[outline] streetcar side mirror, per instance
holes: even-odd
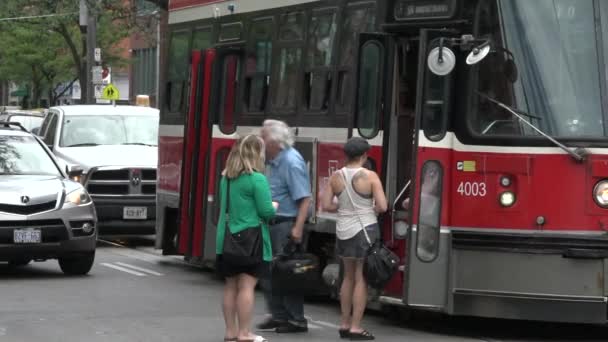
[[[434,48],[429,52],[427,60],[427,65],[430,71],[434,74],[438,76],[445,76],[452,72],[456,64],[456,57],[454,53],[450,48],[441,45]]]

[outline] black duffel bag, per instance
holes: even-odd
[[[318,257],[310,253],[306,253],[302,251],[301,244],[297,244],[290,240],[285,247],[283,252],[275,256],[272,263],[271,280],[272,292],[278,294],[287,295],[291,294],[298,295],[306,295],[314,293],[320,282],[320,278],[319,261]]]

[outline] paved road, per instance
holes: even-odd
[[[1,288],[0,327],[0,341],[43,341],[47,342],[144,341],[195,341],[210,342],[222,340],[223,328],[219,303],[222,283],[211,274],[184,264],[178,258],[162,257],[148,245],[134,249],[101,243],[97,256],[96,264],[88,277],[70,278],[63,275],[54,261],[38,263],[16,270],[0,265]],[[376,335],[379,342],[418,341],[444,342],[467,341],[607,341],[607,329],[587,326],[527,323],[479,319],[445,318],[419,314],[407,322],[400,322],[377,313],[366,316],[366,327]],[[310,333],[301,335],[279,335],[268,333],[263,335],[273,342],[318,341],[339,341],[335,325],[338,321],[338,311],[336,303],[317,302],[306,305],[307,314],[311,320]],[[256,308],[256,321],[262,320],[264,313],[262,297],[258,296]]]

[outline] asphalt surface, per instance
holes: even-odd
[[[16,270],[0,263],[0,341],[84,341],[88,342],[101,341],[195,341],[210,342],[223,340],[223,323],[220,306],[222,283],[212,273],[184,264],[178,257],[162,257],[150,245],[150,240],[137,240],[128,242],[101,243],[97,251],[96,263],[90,275],[85,277],[65,277],[55,261],[36,263]],[[413,341],[505,341],[608,341],[608,328],[582,325],[550,324],[471,318],[452,318],[416,312],[407,322],[390,313],[370,312],[365,319],[365,327],[376,335],[378,341],[394,342]],[[274,333],[261,333],[272,342],[315,341],[339,341],[337,330],[339,315],[337,303],[329,300],[316,300],[307,303],[306,313],[310,320],[309,333],[296,335],[278,335]],[[263,297],[258,292],[255,321],[261,321],[264,317]]]

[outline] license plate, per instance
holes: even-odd
[[[16,229],[18,230],[14,230],[14,243],[21,243],[25,244],[30,243],[41,243],[41,231],[38,229]]]
[[[123,219],[128,220],[143,220],[147,219],[147,207],[124,207],[123,212]]]

